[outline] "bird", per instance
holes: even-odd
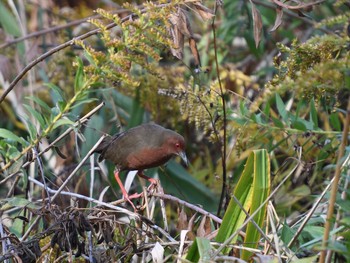
[[[100,154],[98,161],[107,160],[113,162],[115,166],[114,175],[117,182],[122,192],[124,199],[127,201],[136,209],[131,200],[131,199],[140,197],[143,194],[135,194],[129,196],[119,176],[120,172],[125,171],[132,171],[137,170],[138,176],[148,180],[151,184],[150,186],[158,184],[156,180],[145,175],[143,170],[160,166],[168,162],[173,156],[180,156],[187,166],[188,164],[188,160],[185,151],[185,142],[184,137],[172,130],[163,127],[157,124],[147,123],[132,128],[123,132],[110,136],[105,137],[95,150],[95,152]]]

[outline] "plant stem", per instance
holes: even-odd
[[[336,168],[334,177],[334,181],[332,186],[328,208],[324,234],[322,242],[322,249],[319,261],[321,263],[325,263],[326,254],[328,250],[326,248],[328,245],[329,237],[331,226],[331,220],[333,216],[336,199],[338,188],[339,181],[341,176],[342,164],[342,158],[345,152],[345,148],[347,145],[347,141],[350,123],[350,101],[349,99],[347,107],[346,120],[345,120],[341,144],[339,149]]]

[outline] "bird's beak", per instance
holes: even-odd
[[[182,159],[187,167],[189,164],[185,151],[182,151],[177,154],[182,158]]]

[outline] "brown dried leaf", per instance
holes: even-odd
[[[172,47],[171,50],[172,54],[179,59],[183,58],[184,41],[184,37],[186,36],[190,38],[191,38],[193,34],[190,26],[189,21],[183,9],[179,8],[178,9],[177,13],[174,13],[169,16],[169,20],[172,25],[170,29],[169,30],[172,37],[173,41],[175,47]]]
[[[200,3],[201,2],[197,2],[193,3],[194,8],[203,20],[208,20],[213,18],[214,16],[213,11]]]
[[[276,16],[275,23],[273,27],[270,31],[271,32],[275,31],[281,24],[282,23],[283,11],[282,7],[278,6],[276,9]]]
[[[183,230],[187,229],[188,225],[187,218],[187,216],[184,210],[184,207],[182,207],[180,212],[179,215],[178,221],[177,224],[177,229],[179,230]]]
[[[192,53],[194,57],[195,63],[195,65],[197,68],[201,66],[200,58],[198,50],[196,44],[195,40],[192,38],[190,38],[189,41],[189,45]]]
[[[208,217],[204,216],[202,219],[200,224],[197,230],[197,236],[200,237],[205,237],[211,233],[211,229],[210,220]]]
[[[189,38],[193,36],[192,30],[187,16],[184,10],[180,8],[179,7],[177,13],[169,15],[169,20],[174,27],[177,27],[182,34]]]
[[[252,12],[254,31],[254,38],[256,46],[256,49],[258,46],[261,38],[262,26],[262,20],[261,15],[259,11],[255,6],[251,0],[250,2],[252,6]]]
[[[175,47],[170,47],[170,49],[173,55],[179,59],[181,60],[183,59],[184,49],[184,35],[179,31],[178,27],[174,26],[169,29],[169,33],[171,34],[173,40],[174,46]]]

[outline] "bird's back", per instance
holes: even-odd
[[[153,166],[153,162],[150,160],[147,166],[147,158],[151,158],[151,156],[146,156],[147,152],[151,153],[156,149],[162,146],[165,133],[173,132],[155,124],[144,124],[108,138],[102,141],[101,146],[95,151],[101,153],[100,160],[104,159],[112,161],[117,167],[120,170],[129,170],[149,168]],[[134,164],[130,164],[130,158],[133,158]],[[169,158],[165,155],[164,161]],[[164,162],[160,159],[160,163]]]

